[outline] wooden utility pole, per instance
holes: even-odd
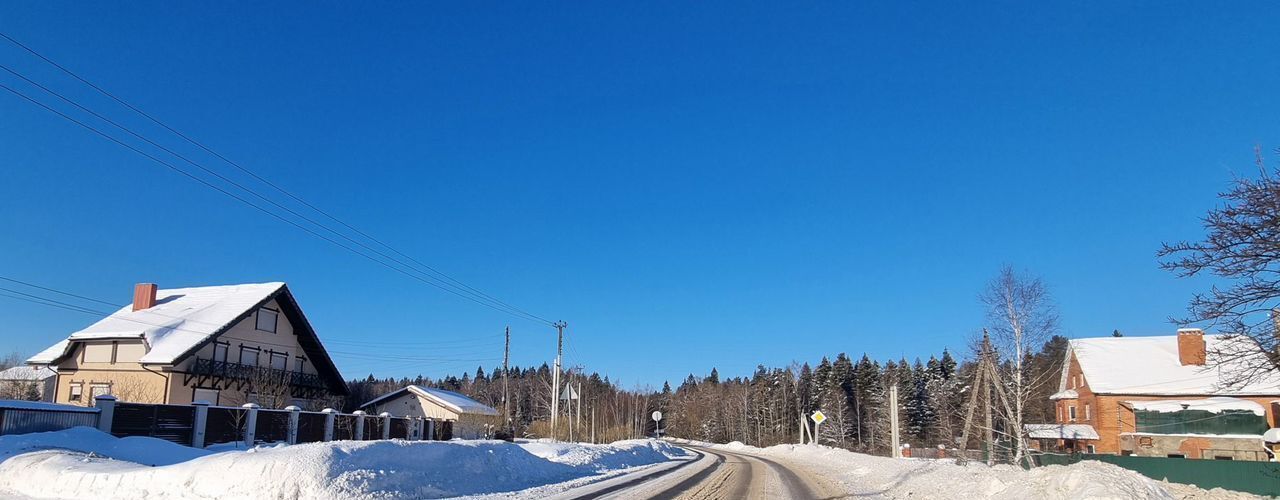
[[[552,410],[551,423],[551,437],[553,440],[558,439],[556,434],[557,430],[559,406],[560,388],[560,376],[563,347],[563,331],[567,325],[563,320],[552,324],[558,330],[557,353],[554,363],[553,378]]]
[[[503,400],[504,408],[503,412],[505,424],[509,433],[514,437],[514,431],[510,411],[509,388],[508,382],[509,366],[510,332],[510,328],[508,325],[505,331],[505,342],[503,364]]]
[[[985,436],[985,447],[988,464],[993,464],[995,460],[994,454],[995,448],[994,428],[992,412],[997,401],[1002,405],[1007,415],[1012,413],[1007,397],[998,381],[999,375],[996,367],[995,352],[991,345],[988,332],[984,329],[977,367],[975,371],[974,380],[967,410],[960,443],[961,447],[967,446],[967,442],[970,430],[973,426],[973,416],[979,400],[979,394],[983,394],[985,419],[983,429]],[[1020,440],[1021,429],[1015,429],[1011,431],[1019,434],[1009,437]]]

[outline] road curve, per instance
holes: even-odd
[[[650,474],[643,474],[579,495],[568,495],[577,500],[644,499],[657,500],[785,499],[824,499],[838,496],[829,493],[803,469],[793,468],[773,460],[751,454],[717,448],[681,445],[681,447],[696,453],[698,457],[680,465],[662,469]]]

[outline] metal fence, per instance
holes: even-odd
[[[56,431],[78,426],[96,426],[98,419],[98,410],[93,408],[80,408],[70,407],[60,408],[53,405],[24,405],[20,407],[7,407],[0,405],[0,435]]]
[[[1123,456],[1102,454],[1050,455],[1036,455],[1035,459],[1038,465],[1066,465],[1085,460],[1095,460],[1110,463],[1139,473],[1154,479],[1194,485],[1207,489],[1218,487],[1268,496],[1280,496],[1280,462],[1231,461],[1175,458]]]

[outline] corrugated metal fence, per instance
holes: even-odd
[[[1280,463],[1274,462],[1234,461],[1175,458],[1123,456],[1104,454],[1080,454],[1076,455],[1039,455],[1035,457],[1038,465],[1066,465],[1084,460],[1095,460],[1113,464],[1137,472],[1153,479],[1188,484],[1207,489],[1218,487],[1269,496],[1280,496]]]
[[[98,419],[98,410],[88,408],[57,408],[52,405],[40,405],[36,407],[0,407],[0,435],[55,431],[78,426],[96,426]]]

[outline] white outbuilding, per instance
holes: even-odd
[[[398,417],[403,416],[425,417],[438,422],[436,429],[437,438],[482,439],[492,437],[494,430],[499,428],[501,418],[497,410],[459,393],[417,385],[411,385],[378,397],[364,404],[361,408],[371,415],[386,412]]]

